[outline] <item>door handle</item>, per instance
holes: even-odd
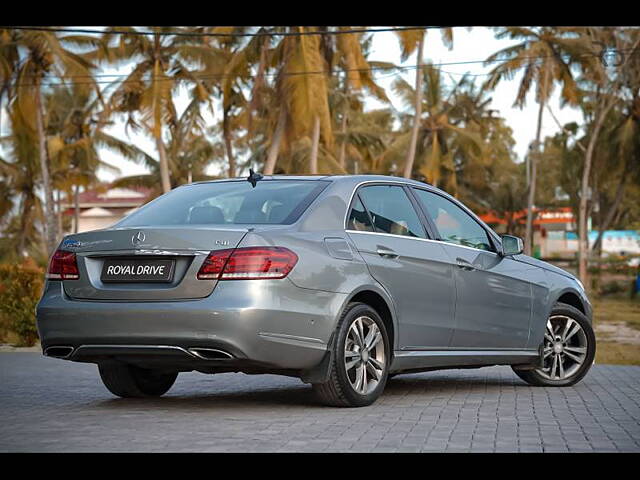
[[[469,262],[463,259],[458,257],[456,260],[457,266],[462,269],[468,271],[473,271],[477,269]]]
[[[380,256],[385,257],[390,257],[395,258],[399,256],[395,251],[382,247],[377,247],[376,251]]]

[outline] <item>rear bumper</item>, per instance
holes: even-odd
[[[48,282],[36,310],[38,330],[44,352],[55,346],[71,346],[73,350],[66,360],[97,362],[115,358],[138,363],[157,361],[167,365],[173,364],[188,369],[210,367],[225,367],[243,370],[247,367],[269,370],[287,369],[300,370],[309,369],[319,364],[327,351],[327,347],[347,294],[334,293],[300,288],[287,279],[279,280],[244,280],[220,282],[209,297],[195,300],[159,302],[80,301],[70,299],[64,292],[61,282]],[[215,349],[231,354],[232,358],[204,360],[193,354],[192,349],[199,347]]]

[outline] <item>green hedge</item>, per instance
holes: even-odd
[[[21,264],[0,264],[0,312],[8,321],[9,328],[19,337],[19,346],[32,346],[38,341],[35,319],[35,308],[42,292],[44,271],[29,258]]]

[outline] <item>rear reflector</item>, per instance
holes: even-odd
[[[201,280],[208,279],[228,280],[241,279],[278,279],[285,278],[295,265],[298,259],[297,255],[285,247],[243,247],[243,248],[219,250],[211,252],[205,260],[196,277]]]
[[[79,278],[79,272],[75,253],[61,250],[57,250],[51,258],[46,276],[47,279],[52,280],[74,280]]]

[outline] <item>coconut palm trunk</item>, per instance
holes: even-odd
[[[613,204],[608,211],[600,227],[598,235],[592,248],[600,257],[602,248],[602,241],[605,231],[609,229],[618,210],[623,198],[626,184],[626,169],[620,181]]]
[[[542,122],[543,113],[545,102],[541,100],[539,107],[535,144],[535,150],[531,156],[530,154],[530,179],[528,196],[526,225],[525,236],[525,254],[531,255],[533,250],[533,209],[535,201],[537,170],[537,162],[540,150],[540,142]]]
[[[35,81],[36,124],[39,147],[39,155],[44,195],[45,213],[46,243],[49,254],[56,248],[58,240],[58,234],[57,221],[54,209],[54,202],[47,159],[46,142],[44,127],[44,116],[42,108],[41,93],[41,77],[39,75]]]
[[[29,223],[33,214],[32,213],[35,208],[35,200],[32,196],[32,194],[28,194],[23,197],[21,210],[20,221],[20,227],[18,243],[18,253],[21,257],[24,252],[26,244],[28,232]]]
[[[347,138],[347,121],[349,109],[349,86],[348,79],[345,80],[344,88],[345,102],[341,122],[341,131],[342,141],[340,147],[338,162],[341,168],[345,169],[346,152]]]
[[[612,101],[601,106],[600,111],[596,118],[596,122],[587,147],[581,183],[579,210],[578,231],[579,229],[578,254],[579,259],[578,266],[578,275],[583,284],[587,286],[588,266],[588,256],[589,252],[588,241],[588,213],[587,208],[589,188],[589,180],[595,147],[606,116],[615,103]]]
[[[156,146],[159,156],[159,163],[161,179],[162,186],[164,193],[170,192],[171,188],[170,177],[167,158],[166,154],[166,150],[160,134],[155,135]],[[161,128],[158,129],[161,131]]]
[[[74,188],[74,233],[78,233],[79,229],[79,185],[75,185]]]
[[[228,162],[228,177],[233,179],[236,175],[236,163],[232,148],[231,134],[228,115],[228,109],[225,109],[223,113],[223,134]]]
[[[275,131],[269,149],[266,163],[265,164],[263,173],[266,175],[273,175],[279,151],[280,145],[284,132],[286,121],[286,111],[282,108],[279,115]]]
[[[422,111],[422,84],[423,74],[421,66],[423,54],[424,40],[424,33],[419,40],[416,64],[415,102],[414,109],[415,115],[411,135],[409,147],[407,154],[403,176],[406,178],[411,178],[415,156],[420,119]]]
[[[339,157],[338,161],[341,168],[345,168],[346,151],[347,139],[347,113],[349,107],[345,106],[342,118],[341,125],[341,129],[342,141],[340,146]]]
[[[57,190],[56,212],[57,222],[57,226],[58,232],[63,233],[62,210],[62,192],[61,190]]]
[[[318,174],[318,152],[319,148],[320,128],[320,120],[319,116],[315,116],[312,138],[312,144],[310,160],[310,174]]]

